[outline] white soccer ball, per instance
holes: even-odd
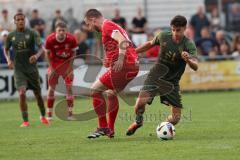
[[[156,129],[157,137],[160,139],[165,140],[169,140],[173,139],[173,138],[175,135],[175,127],[169,122],[162,122],[162,123],[158,125]]]

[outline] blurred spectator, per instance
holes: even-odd
[[[219,55],[223,57],[224,58],[226,58],[230,56],[231,54],[231,48],[229,44],[225,41],[221,43],[219,49],[220,47]]]
[[[30,24],[31,28],[32,28],[38,32],[39,32],[40,36],[43,38],[45,37],[44,32],[46,27],[45,22],[42,18],[39,17],[39,13],[37,9],[34,9],[32,12],[32,16],[30,22]]]
[[[240,32],[240,5],[239,3],[235,3],[230,6],[229,19],[229,24],[230,22],[229,26],[231,31]]]
[[[232,48],[233,46],[233,51],[232,56],[236,57],[239,56],[240,56],[240,35],[236,35],[238,36],[234,36],[236,37],[234,38]]]
[[[73,8],[69,8],[66,13],[66,14],[65,18],[66,17],[68,21],[68,27],[70,32],[73,33],[74,33],[75,30],[79,28],[79,23],[76,18],[75,18],[73,14],[75,14],[73,12]]]
[[[218,49],[219,53],[221,53],[220,48],[221,44],[225,44],[226,42],[226,45],[230,46],[231,42],[230,37],[229,39],[228,34],[227,36],[223,30],[220,30],[215,33],[215,38],[218,44]]]
[[[202,27],[201,34],[201,38],[196,41],[196,45],[199,51],[199,54],[203,56],[210,56],[210,58],[215,58],[216,54],[217,56],[218,50],[218,45],[216,40],[210,36],[209,28],[208,27],[204,27],[203,29]]]
[[[94,33],[88,30],[88,28],[85,23],[86,22],[82,21],[81,26],[80,28],[82,28],[80,29],[87,33],[87,37],[86,44],[88,45],[90,54],[96,55],[97,54],[93,52],[96,52],[94,51],[94,47],[96,48],[98,48],[94,46],[98,46],[94,44],[96,44],[96,39],[94,37]]]
[[[194,39],[195,41],[199,39],[200,37],[201,39],[201,32],[202,28],[210,26],[210,23],[205,13],[205,11],[204,6],[199,6],[198,9],[197,13],[191,17],[190,24],[194,32]]]
[[[223,28],[224,26],[224,20],[225,22],[223,15],[224,14],[219,14],[218,9],[219,8],[215,7],[211,10],[210,17],[210,25],[211,31],[216,32],[218,30]]]
[[[7,30],[3,30],[1,33],[0,40],[0,64],[6,64],[7,63],[4,55],[4,45],[6,41],[7,37],[9,33]],[[13,61],[13,52],[11,48],[10,51],[10,57]]]
[[[146,42],[147,40],[146,28],[147,22],[146,18],[143,16],[142,15],[142,10],[143,9],[139,8],[137,10],[137,16],[133,18],[132,23],[133,27],[131,31],[132,31],[132,40],[135,45],[138,46]]]
[[[126,20],[124,17],[121,17],[120,12],[120,11],[117,7],[115,10],[115,17],[111,20],[121,26],[123,29],[127,29],[127,25]]]
[[[89,54],[89,48],[85,41],[86,41],[87,37],[87,33],[84,31],[82,31],[78,29],[79,30],[76,30],[74,31],[74,35],[77,41],[78,47],[77,52],[76,50],[76,54],[77,58],[81,58],[85,60],[87,60],[87,54]]]
[[[53,33],[55,30],[55,25],[57,21],[64,21],[66,24],[67,22],[63,17],[61,13],[61,10],[57,9],[55,12],[55,17],[52,21],[51,30]]]
[[[2,17],[0,21],[0,32],[4,30],[12,31],[13,29],[13,22],[12,24],[11,20],[9,20],[8,14],[8,10],[4,9],[2,11]]]

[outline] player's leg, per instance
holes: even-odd
[[[54,94],[56,86],[58,82],[59,75],[55,72],[54,72],[50,69],[48,69],[48,86],[49,84],[48,88],[47,101],[47,108],[48,120],[52,120],[53,112],[53,108],[55,100],[55,98]]]
[[[113,90],[108,90],[106,91],[107,95],[108,105],[108,111],[107,109],[108,115],[108,126],[109,128],[112,133],[111,135],[114,136],[114,126],[116,118],[118,113],[119,107],[119,103],[118,98],[116,94]]]
[[[68,108],[68,118],[69,120],[73,120],[73,113],[72,113],[74,101],[74,96],[72,94],[72,86],[73,78],[73,74],[72,72],[69,74],[64,78],[65,82],[66,90],[67,92],[66,97]]]
[[[40,111],[41,116],[40,117],[41,122],[44,124],[48,124],[48,122],[46,118],[45,117],[46,112],[45,109],[44,103],[41,93],[40,81],[39,72],[36,70],[35,72],[26,74],[27,78],[28,86],[28,88],[33,90],[34,95],[37,101],[37,104]]]
[[[135,106],[135,113],[136,115],[135,122],[132,123],[129,127],[126,133],[126,135],[130,136],[134,134],[136,130],[142,126],[143,124],[143,115],[145,111],[145,107],[148,102],[152,99],[151,95],[148,91],[142,90],[141,90],[137,99]]]
[[[19,127],[25,127],[29,126],[28,113],[28,109],[26,101],[26,88],[27,87],[23,86],[18,88],[19,98],[19,103],[22,116],[23,120],[23,122],[21,126]]]
[[[96,80],[91,87],[91,95],[93,99],[93,106],[96,113],[98,117],[98,128],[93,133],[88,136],[88,138],[98,138],[99,136],[106,135],[109,133],[109,130],[106,115],[106,104],[105,99],[103,95],[103,92],[108,89],[100,80]]]
[[[171,106],[171,114],[167,117],[166,121],[172,123],[174,125],[175,125],[180,121],[181,117],[181,112],[182,108],[173,106]]]
[[[19,94],[19,104],[23,120],[23,122],[21,126],[19,127],[25,127],[29,126],[28,113],[28,109],[26,99],[27,80],[27,78],[22,71],[19,70],[19,71],[15,69],[14,71],[14,75],[15,85]]]
[[[45,117],[46,112],[45,109],[44,102],[41,94],[41,90],[34,90],[33,92],[37,101],[37,104],[39,108],[41,116],[40,117],[41,123],[48,125],[49,123],[47,119]]]

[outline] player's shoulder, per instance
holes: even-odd
[[[184,43],[187,44],[194,44],[195,46],[195,42],[191,39],[185,36],[184,37]]]
[[[103,28],[106,29],[111,29],[109,28],[113,29],[112,28],[114,29],[118,29],[120,26],[114,22],[110,20],[105,20]]]
[[[52,32],[54,33],[50,33],[46,38],[46,40],[49,40],[47,41],[51,40],[51,41],[55,39],[56,37],[56,33]]]
[[[67,35],[67,39],[68,39],[72,40],[76,38],[75,37],[72,33],[68,32],[65,34]]]

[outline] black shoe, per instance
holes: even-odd
[[[107,135],[108,136],[110,137],[110,133],[111,133],[109,128],[97,128],[96,131],[95,131],[88,136],[87,138],[92,139],[98,138],[98,137]],[[114,137],[114,132],[113,135]]]

